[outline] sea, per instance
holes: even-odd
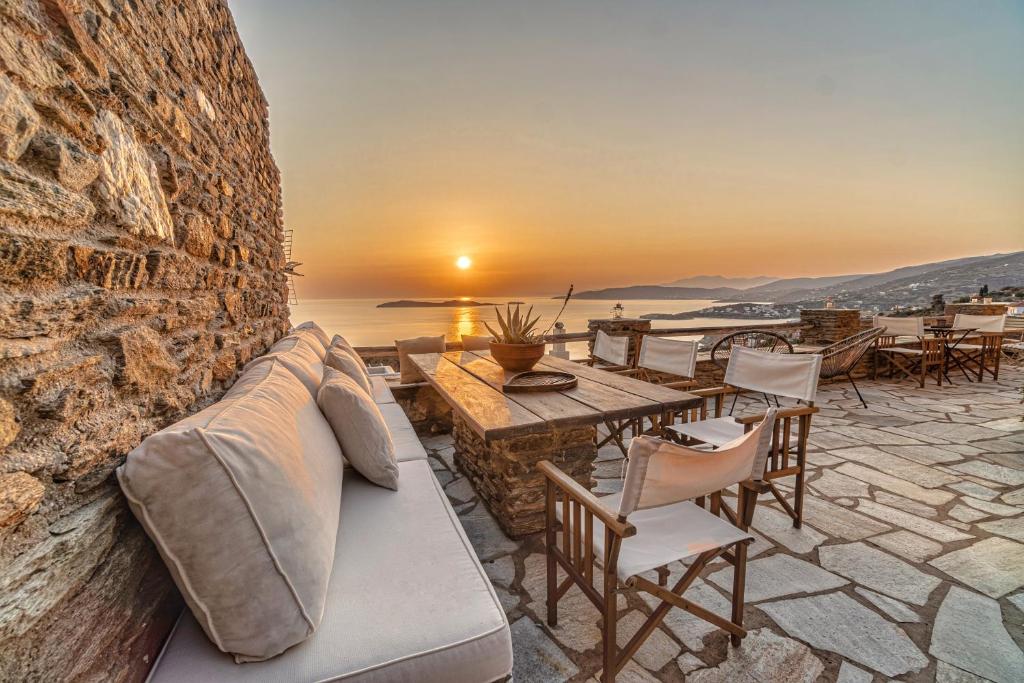
[[[301,299],[291,306],[291,319],[294,324],[313,319],[330,335],[340,334],[355,346],[377,346],[392,345],[396,339],[444,334],[448,341],[458,341],[461,335],[487,335],[484,320],[496,327],[494,310],[491,306],[378,308],[386,299]],[[616,301],[574,299],[569,302],[561,316],[566,332],[586,332],[588,319],[610,318]],[[622,300],[623,316],[633,318],[649,313],[674,313],[699,310],[715,304],[713,300],[695,299],[691,300]],[[542,317],[538,327],[542,331],[550,325],[562,304],[562,300],[544,297],[501,296],[493,297],[467,297],[475,301],[498,304],[503,313],[507,302],[522,302],[521,308],[524,313],[530,306]],[[732,324],[750,324],[749,320],[718,318],[696,318],[688,320],[653,320],[652,329],[667,328],[721,326]],[[567,345],[573,356],[585,355],[585,341]],[[444,301],[440,299],[416,298],[420,301]]]

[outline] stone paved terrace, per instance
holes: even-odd
[[[951,683],[1024,682],[1024,425],[1020,400],[1024,371],[1004,367],[1000,381],[921,389],[908,382],[862,382],[862,390],[871,407],[864,411],[847,385],[829,384],[819,390],[820,413],[813,423],[804,529],[793,529],[788,517],[771,501],[760,502],[753,522],[758,535],[748,564],[746,625],[750,632],[740,649],[729,649],[725,632],[674,609],[619,676],[620,681],[838,681],[853,683],[891,680]],[[450,436],[424,438],[434,468],[488,572],[512,623],[517,682],[590,681],[600,670],[598,613],[576,587],[560,601],[560,626],[550,630],[544,622],[544,562],[542,534],[515,543],[505,537],[454,466]],[[708,569],[686,596],[728,618],[728,570],[721,562]],[[595,474],[598,494],[618,490],[621,465],[620,453],[614,447],[600,452]],[[620,639],[627,641],[650,608],[634,593],[620,599]]]

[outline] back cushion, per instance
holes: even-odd
[[[373,397],[373,390],[368,376],[364,368],[360,365],[347,353],[341,348],[333,347],[328,350],[324,360],[325,369],[330,368],[345,374],[349,377],[369,396]]]
[[[401,340],[395,342],[399,357],[400,371],[400,382],[406,384],[426,381],[417,366],[409,359],[408,355],[430,353],[444,353],[446,347],[444,334],[436,337],[427,336]]]
[[[290,331],[293,333],[299,331],[306,331],[314,335],[325,350],[329,347],[331,342],[330,338],[322,328],[313,321],[308,321],[296,326]]]
[[[334,434],[304,385],[279,362],[267,361],[242,376],[219,403],[145,439],[116,472],[132,510],[156,545],[198,622],[215,645],[241,662],[267,659],[308,638],[320,623],[333,562],[342,484],[342,456]]]
[[[281,339],[272,347],[268,353],[249,362],[243,369],[243,374],[262,363],[274,360],[279,362],[301,381],[315,401],[316,395],[323,372],[323,353],[318,353],[313,345],[317,343],[314,339],[307,339],[301,334],[291,334]]]

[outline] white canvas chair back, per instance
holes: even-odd
[[[691,341],[668,339],[645,335],[642,342],[638,362],[638,367],[692,379],[695,372],[698,344]]]
[[[464,350],[469,351],[478,351],[489,350],[491,341],[493,341],[493,337],[487,336],[461,335],[461,340]]]
[[[627,365],[629,337],[613,337],[609,335],[602,330],[598,330],[595,337],[594,346],[592,354],[595,358],[614,365]]]
[[[628,463],[618,513],[622,519],[637,510],[669,505],[719,491],[747,479],[762,480],[772,438],[777,409],[769,407],[764,420],[747,433],[713,452],[699,451],[667,441],[647,436],[637,436],[630,444]]]
[[[815,399],[822,360],[821,354],[779,354],[734,346],[731,351],[725,375],[725,383],[734,387],[811,402]]]
[[[924,317],[896,317],[874,316],[873,327],[885,327],[884,335],[896,337],[901,336],[913,336],[920,337],[924,336]]]
[[[954,330],[974,330],[980,332],[1003,332],[1005,327],[1006,319],[1006,315],[990,316],[982,315],[956,314],[954,318],[953,327]]]

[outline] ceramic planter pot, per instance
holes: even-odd
[[[505,344],[491,341],[490,346],[490,352],[495,361],[505,370],[511,372],[524,372],[532,369],[537,362],[545,355],[545,343],[525,344]]]

